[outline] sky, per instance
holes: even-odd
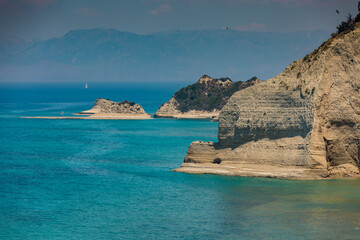
[[[59,37],[71,30],[77,29],[102,28],[113,28],[123,31],[145,34],[162,31],[176,30],[221,29],[228,27],[233,30],[246,31],[275,32],[286,32],[322,30],[334,32],[337,26],[345,17],[349,13],[356,14],[357,0],[101,0],[0,0],[0,35],[7,36],[14,36],[23,38],[44,39]],[[336,10],[340,10],[340,14],[336,14]]]

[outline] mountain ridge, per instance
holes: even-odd
[[[312,49],[329,34],[324,32],[307,32],[283,34],[216,30],[182,30],[143,35],[112,29],[96,28],[98,29],[72,30],[60,37],[41,41],[11,56],[7,55],[0,57],[0,76],[3,81],[33,80],[62,79],[66,81],[125,81],[129,79],[136,81],[149,78],[153,81],[166,81],[170,78],[177,81],[188,81],[195,78],[199,72],[206,72],[213,76],[229,75],[233,79],[243,79],[256,73],[260,78],[265,79],[278,73],[288,63],[296,59],[309,49]]]

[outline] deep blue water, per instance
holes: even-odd
[[[147,112],[154,113],[159,105],[169,99],[176,88],[111,88],[95,89],[48,88],[0,88],[0,239],[360,239],[360,179],[313,181],[296,181],[256,178],[195,175],[172,172],[171,170],[180,166],[190,143],[195,140],[216,141],[217,123],[201,120],[184,120],[164,119],[142,120],[69,120],[23,119],[18,116],[41,116],[67,114],[91,108],[96,96],[120,101],[125,99],[142,104]]]

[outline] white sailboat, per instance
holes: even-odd
[[[88,88],[88,84],[86,82],[85,86],[86,90]]]

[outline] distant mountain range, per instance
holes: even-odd
[[[0,82],[38,81],[55,82],[86,81],[148,82],[181,81],[189,84],[205,73],[217,77],[227,76],[236,81],[250,78],[255,75],[262,79],[267,79],[281,72],[289,63],[302,57],[329,37],[329,33],[322,31],[309,32],[277,33],[250,32],[226,30],[210,30],[176,31],[164,32],[142,35],[110,29],[92,29],[88,30],[73,30],[61,37],[47,40],[27,40],[16,38],[0,37]]]

